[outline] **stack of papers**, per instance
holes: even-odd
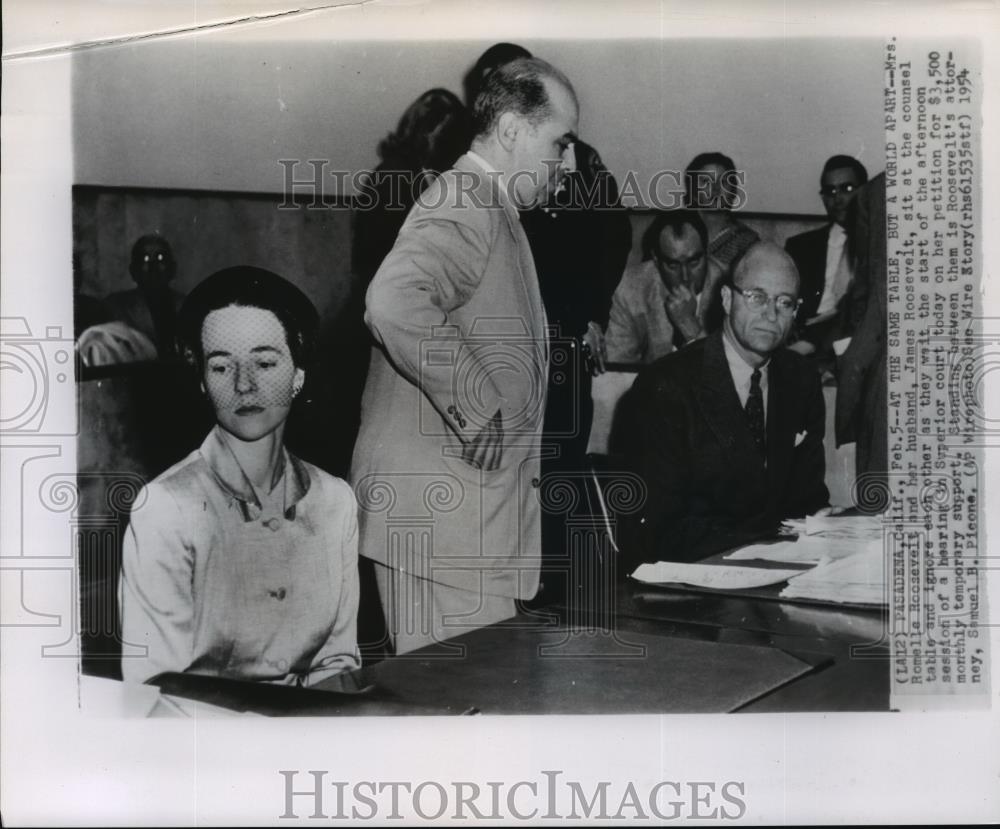
[[[870,547],[882,548],[882,538],[863,541],[833,537],[800,535],[797,541],[781,541],[773,543],[747,545],[725,556],[726,560],[762,560],[783,563],[806,564],[817,564],[846,558]]]
[[[873,604],[887,604],[885,576],[885,560],[881,543],[866,544],[858,551],[841,559],[827,561],[811,570],[803,572],[789,579],[788,585],[779,595],[784,598],[803,599],[842,603]]]
[[[808,516],[804,519],[789,519],[782,524],[782,530],[802,536],[817,536],[849,540],[872,540],[881,538],[884,524],[881,516],[860,515],[852,516],[826,515],[822,516]]]
[[[633,572],[633,578],[643,582],[660,584],[667,583],[680,583],[699,587],[717,589],[746,589],[781,583],[802,572],[801,570],[740,567],[714,564],[710,565],[669,562],[660,561],[654,564],[642,564]]]
[[[782,529],[796,534],[798,539],[748,545],[726,555],[725,560],[737,562],[755,560],[797,566],[793,569],[715,564],[695,564],[668,562],[641,565],[632,575],[636,580],[652,583],[678,583],[720,590],[751,589],[788,581],[788,586],[779,594],[783,598],[854,604],[886,604],[885,561],[882,518],[878,516],[850,516],[824,515],[786,521]],[[815,565],[809,571],[800,568]]]

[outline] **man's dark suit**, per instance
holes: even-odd
[[[783,519],[812,513],[828,503],[823,442],[825,415],[819,376],[802,357],[783,348],[774,353],[768,367],[767,436],[767,464],[757,450],[726,359],[721,331],[654,362],[641,371],[632,390],[638,419],[628,454],[632,465],[648,486],[645,505],[626,525],[621,547],[628,564],[659,560],[695,561],[750,540],[771,535]]]
[[[796,317],[798,337],[810,342],[832,359],[830,352],[833,340],[852,335],[864,313],[865,305],[863,297],[859,300],[858,286],[853,281],[851,287],[838,303],[836,313],[830,320],[806,327],[805,322],[816,314],[825,289],[827,249],[832,223],[820,228],[791,237],[786,241],[785,248],[794,261],[800,277],[800,295],[802,303]]]
[[[827,224],[820,228],[791,237],[786,241],[785,249],[794,261],[800,277],[800,288],[799,295],[802,300],[798,315],[799,321],[804,321],[815,315],[821,301],[825,286],[827,247],[832,224]]]

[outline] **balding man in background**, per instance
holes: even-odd
[[[696,561],[720,551],[773,534],[783,519],[814,513],[827,504],[828,494],[824,481],[824,402],[818,375],[800,355],[782,347],[792,328],[799,303],[799,279],[793,260],[780,248],[768,242],[757,242],[734,265],[732,281],[720,289],[725,318],[721,330],[653,363],[639,374],[634,389],[636,410],[641,413],[636,436],[628,448],[632,467],[643,477],[648,489],[646,504],[627,529],[622,551],[631,562],[664,560]]]

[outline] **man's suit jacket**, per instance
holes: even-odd
[[[627,213],[620,203],[617,183],[594,148],[578,139],[574,144],[576,170],[565,177],[563,187],[546,209],[536,208],[522,213],[522,223],[529,240],[550,327],[558,325],[561,337],[582,337],[591,321],[606,328],[613,293],[620,280],[631,246],[631,224]]]
[[[827,503],[823,439],[825,424],[824,402],[818,375],[801,356],[782,348],[773,354],[768,369],[766,463],[754,446],[745,411],[741,405],[728,364],[720,331],[660,360],[640,371],[632,392],[638,420],[628,452],[631,464],[648,487],[644,507],[631,517],[624,531],[622,548],[627,562],[664,560],[693,561],[773,532],[782,519],[812,513]]]
[[[105,298],[104,303],[111,313],[113,319],[123,322],[145,335],[156,345],[161,358],[169,356],[173,348],[175,319],[184,299],[183,295],[168,287],[159,296],[160,304],[154,308],[150,306],[151,297],[147,296],[139,287],[114,293]],[[154,301],[158,298],[153,296]]]
[[[413,209],[368,289],[366,321],[376,339],[362,403],[361,424],[350,475],[359,499],[360,554],[436,582],[500,596],[530,598],[537,591],[541,513],[536,491],[548,360],[545,317],[531,254],[515,208],[473,160],[466,155],[426,190]],[[504,434],[501,468],[482,472],[461,460],[462,444],[474,438],[498,409],[502,413]]]
[[[836,438],[838,445],[857,441],[857,474],[884,473],[888,467],[887,446],[886,288],[887,274],[885,218],[885,174],[881,173],[866,184],[855,199],[854,233],[859,253],[855,291],[865,309],[849,346],[838,362],[838,385],[836,403]]]
[[[825,287],[827,247],[832,224],[827,224],[820,228],[791,237],[786,241],[785,248],[794,261],[798,270],[800,279],[800,297],[802,301],[798,315],[799,322],[803,323],[815,315],[822,297]]]

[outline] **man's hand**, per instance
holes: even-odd
[[[596,322],[589,321],[587,330],[582,337],[585,349],[588,349],[593,362],[591,372],[595,376],[604,373],[607,359],[607,352],[604,332]]]
[[[668,317],[673,326],[678,330],[686,342],[699,338],[702,334],[701,325],[697,318],[697,299],[686,285],[679,285],[675,287],[666,286],[667,296],[665,306]]]
[[[502,416],[499,410],[474,439],[463,446],[462,455],[462,460],[475,468],[485,471],[494,471],[499,468],[502,456],[503,439]]]

